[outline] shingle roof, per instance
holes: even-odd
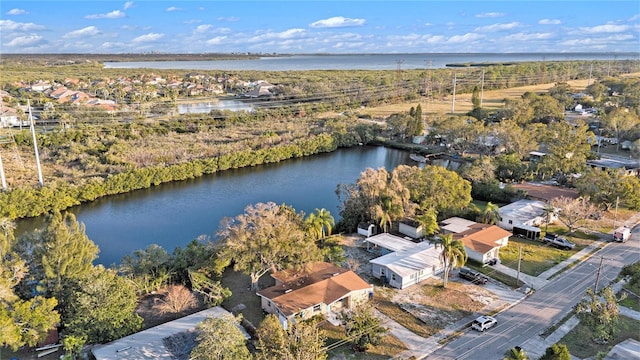
[[[502,245],[497,242],[505,237],[509,237],[513,234],[495,225],[477,224],[470,229],[461,233],[455,235],[454,238],[460,239],[464,244],[467,247],[482,254],[486,253],[492,249]]]
[[[310,273],[304,276],[297,276],[291,281],[283,284],[270,287],[260,291],[257,294],[271,300],[280,311],[286,316],[294,315],[300,311],[322,303],[326,304],[330,304],[354,291],[373,288],[352,271],[337,267],[333,265],[329,264],[330,266],[319,265],[324,270],[314,273]],[[329,272],[337,268],[342,271],[333,272]]]

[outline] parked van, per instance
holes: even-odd
[[[613,241],[621,242],[625,242],[630,236],[631,234],[631,230],[628,226],[623,226],[615,230],[613,234]]]

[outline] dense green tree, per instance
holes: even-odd
[[[556,83],[553,87],[548,90],[548,94],[553,98],[559,102],[564,109],[568,110],[572,110],[575,102],[571,96],[574,92],[572,88],[568,84],[563,82],[564,83]]]
[[[353,348],[358,352],[366,351],[370,345],[377,345],[381,342],[382,336],[389,330],[382,325],[382,320],[375,315],[374,309],[371,303],[365,302],[356,306],[351,309],[344,310],[340,315],[341,319],[344,323],[347,336],[351,341]]]
[[[363,172],[355,184],[346,185],[342,184],[338,185],[337,192],[339,198],[342,202],[340,214],[344,226],[353,231],[360,222],[374,221],[385,227],[396,221],[413,214],[413,209],[410,205],[409,192],[401,183],[395,173],[390,174],[383,168],[376,170],[369,168]]]
[[[119,272],[126,277],[133,281],[136,286],[138,294],[147,294],[153,291],[157,291],[169,282],[171,275],[171,256],[160,246],[156,244],[152,244],[143,249],[134,251],[133,255],[126,255],[121,261],[119,268]]]
[[[455,172],[448,170],[443,167],[439,166],[428,165],[423,168],[412,166],[400,165],[394,171],[398,179],[409,191],[411,201],[419,205],[420,209],[434,208],[439,214],[444,213],[452,212],[465,208],[471,201],[471,184]]]
[[[252,289],[257,290],[258,281],[262,276],[272,270],[281,270],[299,266],[319,259],[321,255],[314,240],[304,235],[302,215],[297,213],[291,207],[270,202],[246,206],[244,213],[232,218],[223,219],[218,235],[220,239],[220,248],[219,259],[222,264],[233,264],[234,269],[250,275]]]
[[[631,111],[627,108],[614,108],[602,117],[605,128],[613,132],[618,140],[616,146],[616,150],[619,150],[620,143],[629,136],[630,133],[635,130],[640,132],[640,114]]]
[[[566,122],[550,123],[546,137],[547,152],[538,165],[538,174],[544,177],[549,177],[557,174],[564,175],[574,173],[581,173],[586,166],[586,161],[591,149],[586,135],[587,131],[586,125],[575,127]]]
[[[229,316],[218,318],[214,317],[206,319],[198,325],[198,333],[197,341],[198,343],[191,353],[191,358],[195,360],[240,360],[251,359],[251,355],[246,345],[246,340],[243,333],[239,327],[240,319]]]
[[[443,278],[443,287],[447,288],[449,274],[452,269],[463,267],[468,258],[465,247],[461,240],[452,238],[454,237],[450,234],[445,234],[437,237],[434,241],[435,247],[441,249],[440,256],[440,260],[443,266],[444,271]]]
[[[106,269],[100,265],[95,267],[76,282],[66,306],[63,310],[63,334],[79,337],[85,337],[88,343],[105,343],[123,337],[139,330],[142,325],[142,318],[136,314],[137,298],[133,285],[111,269]]]
[[[430,208],[424,210],[420,209],[415,216],[415,219],[422,228],[424,236],[428,236],[433,235],[439,231],[439,227],[437,219],[437,210]]]
[[[526,163],[522,161],[520,155],[516,153],[505,154],[494,157],[493,162],[495,165],[495,178],[501,182],[516,183],[532,179],[532,172],[530,168]]]
[[[521,158],[527,156],[532,151],[536,150],[538,147],[537,139],[532,135],[532,127],[534,124],[523,126],[512,120],[502,120],[499,126],[493,126],[492,129],[494,135],[499,141],[501,146],[503,146],[507,154],[515,153]]]
[[[459,170],[460,175],[465,179],[472,183],[483,182],[489,181],[495,178],[495,171],[496,167],[490,156],[481,156],[473,161],[471,165],[463,167]]]
[[[561,343],[556,343],[546,349],[545,354],[538,360],[571,360],[571,356],[568,349],[566,345]]]
[[[327,353],[324,347],[325,338],[324,333],[313,320],[301,321],[297,321],[294,323],[288,323],[286,331],[282,326],[278,320],[277,316],[273,314],[269,314],[265,318],[256,331],[257,343],[257,349],[256,358],[260,360],[280,359],[285,360],[323,360],[327,358]]]
[[[69,282],[81,278],[90,271],[99,251],[98,247],[86,236],[84,224],[78,222],[73,214],[67,213],[63,215],[59,212],[55,212],[47,218],[47,226],[38,239],[42,244],[34,255],[38,257],[44,273],[42,285],[53,294],[57,294],[63,290]]]
[[[587,289],[587,298],[579,302],[575,307],[576,314],[582,323],[589,327],[592,331],[592,338],[594,342],[601,343],[605,343],[613,337],[618,332],[619,312],[618,302],[622,300],[617,298],[611,287],[605,287],[599,294],[595,293],[591,288]]]
[[[0,221],[0,348],[9,347],[15,350],[22,346],[34,346],[39,341],[45,338],[48,331],[54,328],[61,318],[55,308],[58,303],[56,299],[37,296],[26,300],[18,297],[15,293],[14,289],[25,277],[27,270],[25,263],[12,249],[15,239],[14,235],[15,223],[3,217]]]

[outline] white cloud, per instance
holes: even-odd
[[[635,14],[635,15],[628,19],[628,21],[632,22],[634,21],[638,21],[636,20],[640,19],[640,14]]]
[[[206,41],[206,44],[211,45],[217,45],[223,43],[227,38],[227,36],[218,36],[216,37],[215,37]]]
[[[468,34],[460,35],[455,35],[451,37],[446,41],[449,43],[458,43],[471,42],[479,39],[483,37],[483,36],[473,33],[466,33]]]
[[[19,31],[24,32],[38,30],[42,30],[46,28],[43,26],[32,23],[25,23],[15,22],[11,20],[0,20],[0,31]]]
[[[113,11],[108,13],[102,14],[93,14],[85,16],[85,18],[90,19],[112,19],[125,17],[126,15],[125,13],[119,10],[115,10]]]
[[[475,15],[475,17],[482,18],[493,18],[502,17],[506,15],[505,13],[495,12],[487,12],[483,13],[480,13]]]
[[[100,34],[100,32],[97,27],[93,26],[89,26],[82,29],[77,30],[69,32],[62,36],[62,38],[72,38],[85,37],[89,37],[94,36]]]
[[[25,15],[29,13],[25,10],[17,8],[15,8],[10,10],[5,14],[10,15]]]
[[[168,12],[171,12],[180,11],[183,9],[173,6],[166,8],[167,13]]]
[[[269,32],[255,36],[247,40],[250,42],[257,42],[270,40],[277,39],[282,40],[289,39],[302,36],[306,33],[304,29],[295,28],[291,29],[281,32]]]
[[[602,25],[591,27],[582,27],[579,29],[583,32],[591,34],[606,33],[616,33],[625,31],[629,29],[629,26],[625,25],[605,24],[607,25]]]
[[[571,39],[560,42],[560,45],[565,46],[598,46],[607,44],[612,43],[622,42],[624,41],[633,40],[634,36],[630,34],[616,34],[605,37],[598,37],[578,39]]]
[[[218,17],[217,20],[220,21],[232,22],[236,22],[240,20],[240,18],[232,16],[228,17]]]
[[[538,21],[538,24],[545,25],[557,25],[561,24],[561,21],[557,19],[542,19]]]
[[[345,17],[340,16],[338,17],[332,17],[327,19],[319,20],[308,25],[312,28],[331,28],[346,27],[361,26],[365,24],[366,20],[364,19],[345,18]]]
[[[200,25],[195,28],[194,32],[199,33],[201,33],[208,32],[211,28],[212,30],[213,26],[209,24],[202,24],[204,25]]]
[[[164,34],[152,33],[147,33],[149,34],[142,35],[137,37],[130,41],[135,43],[150,42],[156,41],[164,37]]]
[[[511,41],[524,41],[543,40],[548,39],[553,37],[553,33],[518,33],[514,34],[511,34],[504,37],[504,40]]]
[[[123,7],[124,10],[127,10],[133,7],[134,6],[134,2],[132,1],[129,1],[125,2],[125,3]]]
[[[29,47],[42,44],[46,42],[41,35],[34,34],[17,37],[12,40],[4,45],[8,47]]]
[[[499,23],[486,26],[479,27],[475,29],[475,31],[484,32],[493,32],[497,31],[510,30],[521,26],[522,25],[518,22],[513,22],[509,23]]]

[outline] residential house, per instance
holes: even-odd
[[[275,88],[275,85],[273,85],[267,82],[263,81],[259,81],[250,91],[244,93],[243,96],[252,98],[265,97],[272,96],[271,89]]]
[[[373,286],[367,283],[352,271],[325,262],[313,263],[308,270],[299,272],[287,271],[277,272],[270,275],[277,281],[274,286],[258,291],[257,295],[261,297],[261,306],[264,311],[271,314],[276,314],[283,327],[287,328],[289,322],[295,322],[296,318],[305,319],[321,314],[331,321],[337,319],[337,315],[344,309],[351,309],[373,296]]]
[[[596,160],[590,160],[586,162],[588,166],[598,169],[603,170],[613,170],[621,173],[625,175],[640,176],[640,163],[636,161],[635,163],[620,161],[613,159],[598,159]]]
[[[509,237],[514,234],[495,225],[477,223],[464,231],[453,235],[454,239],[460,239],[465,247],[468,258],[482,264],[486,264],[499,259],[499,249],[508,245]]]
[[[508,245],[508,238],[514,234],[495,225],[483,224],[457,217],[453,217],[442,221],[441,231],[446,234],[453,234],[453,238],[461,240],[464,245],[469,258],[482,264],[488,263],[495,259],[499,259],[499,249]]]
[[[0,128],[7,127],[17,126],[21,125],[18,116],[18,112],[13,108],[7,106],[3,104],[0,104]]]
[[[170,338],[174,336],[179,337],[182,341],[180,351],[187,351],[187,355],[191,349],[181,348],[190,344],[195,345],[195,341],[186,341],[191,337],[195,337],[197,325],[209,318],[219,318],[225,316],[232,316],[231,313],[218,306],[189,315],[133,334],[103,345],[94,345],[91,350],[96,360],[140,360],[163,359],[172,359],[179,358],[174,349],[173,350],[167,346],[170,342]],[[238,326],[247,340],[251,338],[244,328]]]
[[[31,85],[30,88],[31,91],[35,91],[40,92],[44,91],[52,87],[52,85],[48,82],[44,81],[40,81],[36,83]]]
[[[544,224],[547,220],[545,215],[547,204],[544,202],[536,200],[523,199],[499,208],[499,212],[501,219],[497,226],[507,230],[512,230],[514,226],[521,225],[532,226],[536,227]],[[551,222],[556,220],[552,218],[550,222]]]
[[[371,260],[373,276],[379,279],[393,287],[402,289],[420,282],[443,271],[442,264],[439,257],[441,251],[427,242],[415,243],[411,242],[411,247],[396,251]]]

